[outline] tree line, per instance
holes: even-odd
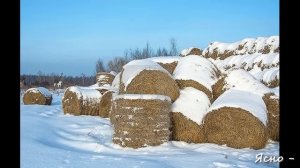
[[[46,74],[40,71],[38,73],[33,75],[31,74],[24,74],[20,75],[20,85],[21,89],[25,89],[33,87],[44,87],[53,89],[54,83],[59,83],[57,82],[62,81],[63,85],[63,88],[76,85],[81,86],[88,86],[92,85],[96,83],[96,80],[94,75],[90,76],[84,75],[86,74],[82,74],[79,76],[67,76],[62,74],[64,73],[58,74],[54,73],[48,74]]]
[[[129,61],[133,60],[142,59],[159,56],[174,56],[178,55],[178,52],[176,40],[172,37],[170,40],[170,47],[171,48],[167,49],[164,47],[159,47],[156,51],[151,47],[149,42],[146,43],[145,47],[141,48],[143,49],[138,48],[134,49],[126,49],[124,52],[124,56],[120,57],[116,57],[111,60],[110,59],[106,65],[105,65],[102,59],[100,58],[97,60],[95,70],[96,68],[96,73],[101,72],[108,72],[112,71],[119,72],[122,70],[123,65],[127,64]]]

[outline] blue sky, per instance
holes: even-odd
[[[179,50],[192,46],[204,48],[212,41],[233,42],[249,37],[279,35],[279,0],[171,0],[60,0],[21,0],[21,74],[36,74],[39,70],[45,73],[49,73],[53,72],[58,73],[62,72],[66,75],[79,75],[83,73],[87,75],[93,75],[95,72],[95,63],[98,58],[102,58],[106,62],[116,56],[122,56],[125,49],[132,48],[143,47],[148,40],[152,48],[165,47],[169,47],[169,39],[172,37],[176,39]]]

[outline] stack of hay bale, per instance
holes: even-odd
[[[175,101],[179,95],[179,88],[169,72],[153,61],[147,59],[143,60],[135,60],[130,62],[123,67],[123,70],[120,76],[120,80],[119,95],[114,95],[114,98],[112,112],[110,116],[111,122],[113,124],[114,128],[113,142],[124,147],[138,148],[150,145],[151,146],[158,145],[168,141],[170,137],[170,119],[169,114],[171,106],[171,102]]]
[[[52,95],[49,91],[49,90],[43,87],[39,87],[35,88],[31,88],[25,91],[27,92],[24,93],[23,100],[24,104],[27,105],[32,104],[47,105],[51,105],[52,101]]]
[[[212,86],[217,80],[219,75],[218,70],[214,65],[214,64],[207,59],[200,56],[194,55],[190,55],[181,59],[178,64],[175,70],[173,75],[181,89],[179,98],[173,103],[172,108],[171,116],[172,122],[172,140],[183,141],[190,143],[199,143],[206,142],[206,140],[203,129],[202,120],[208,109],[211,103],[212,99]]]

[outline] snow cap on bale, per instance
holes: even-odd
[[[212,101],[212,86],[217,80],[219,75],[219,71],[213,63],[207,59],[201,56],[191,55],[184,57],[179,61],[177,66],[173,73],[173,75],[176,81],[180,87],[181,89],[185,87],[193,87],[201,91],[203,91]]]
[[[96,80],[100,87],[101,86],[110,86],[112,83],[115,77],[114,73],[113,72],[109,73],[105,72],[99,72],[98,74],[97,72],[96,79]]]
[[[259,95],[239,90],[231,89],[223,93],[218,99],[217,98],[209,109],[207,114],[204,118],[204,128],[207,140],[209,143],[224,144],[230,147],[237,148],[250,148],[259,149],[265,147],[268,138],[266,126],[267,122],[267,116],[265,103]]]
[[[222,86],[214,87],[217,90],[214,90],[215,95],[215,99],[218,95],[220,95],[225,91],[230,89],[233,88],[236,90],[246,91],[254,93],[259,95],[262,96],[267,93],[272,92],[270,88],[266,87],[266,86],[256,79],[248,72],[242,69],[235,69],[237,70],[232,70],[228,72],[229,73],[225,75],[224,79],[220,79],[221,81],[220,85],[223,85],[222,89],[219,88]]]
[[[111,122],[114,128],[113,142],[123,147],[138,148],[148,146],[156,146],[168,141],[170,136],[170,121],[169,112],[170,114],[171,101],[169,97],[164,95],[142,94],[125,94],[121,95],[113,96],[113,104],[112,111],[110,116]]]
[[[31,88],[27,90],[24,94],[23,99],[23,101],[25,105],[30,104],[50,105],[51,105],[52,101],[52,95],[49,91],[49,90],[43,87],[38,87],[36,88]]]
[[[165,69],[171,74],[172,74],[176,67],[181,57],[177,56],[163,56],[159,57],[154,57],[148,58],[148,59],[157,63],[160,65]]]
[[[123,70],[121,75],[120,94],[156,94],[165,95],[170,97],[172,101],[175,101],[179,95],[179,88],[170,73],[158,64],[150,60],[144,59],[146,60],[135,60],[130,62],[123,67]]]
[[[75,115],[91,115],[98,116],[99,114],[99,104],[102,96],[100,92],[98,90],[91,88],[85,87],[71,86],[65,90],[62,100],[62,102],[63,110],[65,114],[67,113]]]
[[[190,143],[202,143],[206,141],[203,128],[202,121],[203,117],[206,115],[207,111],[210,106],[210,101],[206,94],[194,88],[190,87],[186,87],[180,91],[180,95],[178,99],[172,104],[171,114],[172,132],[172,140],[184,141]]]
[[[112,87],[114,88],[118,91],[119,91],[120,83],[121,78],[120,80],[121,74],[121,72],[119,72],[115,77],[112,83]]]
[[[181,51],[180,56],[185,57],[183,56],[194,55],[200,55],[198,56],[202,55],[202,50],[199,48],[193,47],[189,47],[191,48],[184,49]]]
[[[267,109],[268,120],[267,125],[268,134],[270,138],[271,139],[275,141],[279,141],[279,131],[280,119],[279,96],[278,96],[273,93],[269,93],[264,95],[263,99],[266,105]]]

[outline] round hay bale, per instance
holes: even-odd
[[[184,57],[190,55],[200,55],[198,56],[202,55],[202,50],[198,48],[194,47],[190,47],[190,48],[185,49],[181,51],[180,56]]]
[[[103,72],[99,72],[98,74],[97,72],[96,78],[97,84],[98,82],[99,86],[110,86],[112,83],[115,77],[115,75],[111,73]]]
[[[248,148],[259,149],[264,148],[268,139],[268,135],[266,127],[267,117],[266,111],[266,107],[262,99],[259,95],[248,92],[237,90],[232,89],[227,91],[223,94],[213,103],[204,119],[204,128],[206,137],[208,143],[214,143],[222,145],[225,144],[230,147],[237,148]]]
[[[102,95],[101,94],[98,90],[86,87],[71,86],[66,89],[63,96],[62,101],[62,105],[64,113],[65,114],[70,113],[68,114],[79,115],[88,115],[99,116],[99,106]]]
[[[268,120],[267,125],[268,134],[270,138],[271,139],[275,141],[279,141],[279,136],[280,118],[280,114],[279,109],[280,111],[279,104],[279,97],[277,96],[273,93],[269,93],[264,95],[263,99],[266,105],[267,109]]]
[[[107,118],[109,117],[111,111],[112,103],[112,94],[115,92],[111,91],[107,91],[102,95],[99,105],[99,113],[100,117]]]
[[[39,88],[31,88],[25,91],[27,92],[24,93],[23,100],[24,104],[27,105],[32,104],[47,105],[51,105],[52,101],[52,94],[46,88],[42,87],[37,87]]]
[[[213,63],[207,59],[201,56],[191,55],[184,57],[179,61],[177,66],[173,73],[173,75],[176,81],[182,90],[185,87],[193,87],[207,94],[211,101],[212,99],[212,85],[218,80],[219,72],[218,74],[219,71]]]
[[[272,92],[271,91],[270,88],[267,87],[255,78],[248,72],[242,69],[236,69],[229,71],[227,75],[227,76],[224,77],[224,81],[223,83],[221,78],[221,85],[219,86],[223,85],[223,86],[222,90],[221,88],[217,89],[220,91],[215,95],[222,94],[222,92],[223,92],[232,88],[239,90],[246,91],[261,95],[261,98],[264,94]]]
[[[206,113],[210,105],[210,101],[206,94],[198,90],[191,87],[187,87],[180,91],[180,95],[178,99],[172,104],[171,121],[172,125],[171,129],[172,131],[172,140],[180,141],[184,141],[190,143],[202,143],[206,142],[206,139],[202,123],[202,120]]]
[[[119,93],[122,94],[156,94],[169,96],[173,102],[178,98],[179,94],[179,88],[177,84],[174,80],[170,73],[161,67],[161,66],[154,62],[149,60],[134,60],[125,65],[121,75],[121,81]]]
[[[110,117],[112,125],[113,123],[114,129],[113,142],[123,147],[138,148],[148,146],[156,146],[168,141],[170,137],[170,119],[169,115],[171,106],[171,101],[169,97],[161,95],[141,94],[125,94],[114,96],[113,100],[113,104],[112,111]]]

